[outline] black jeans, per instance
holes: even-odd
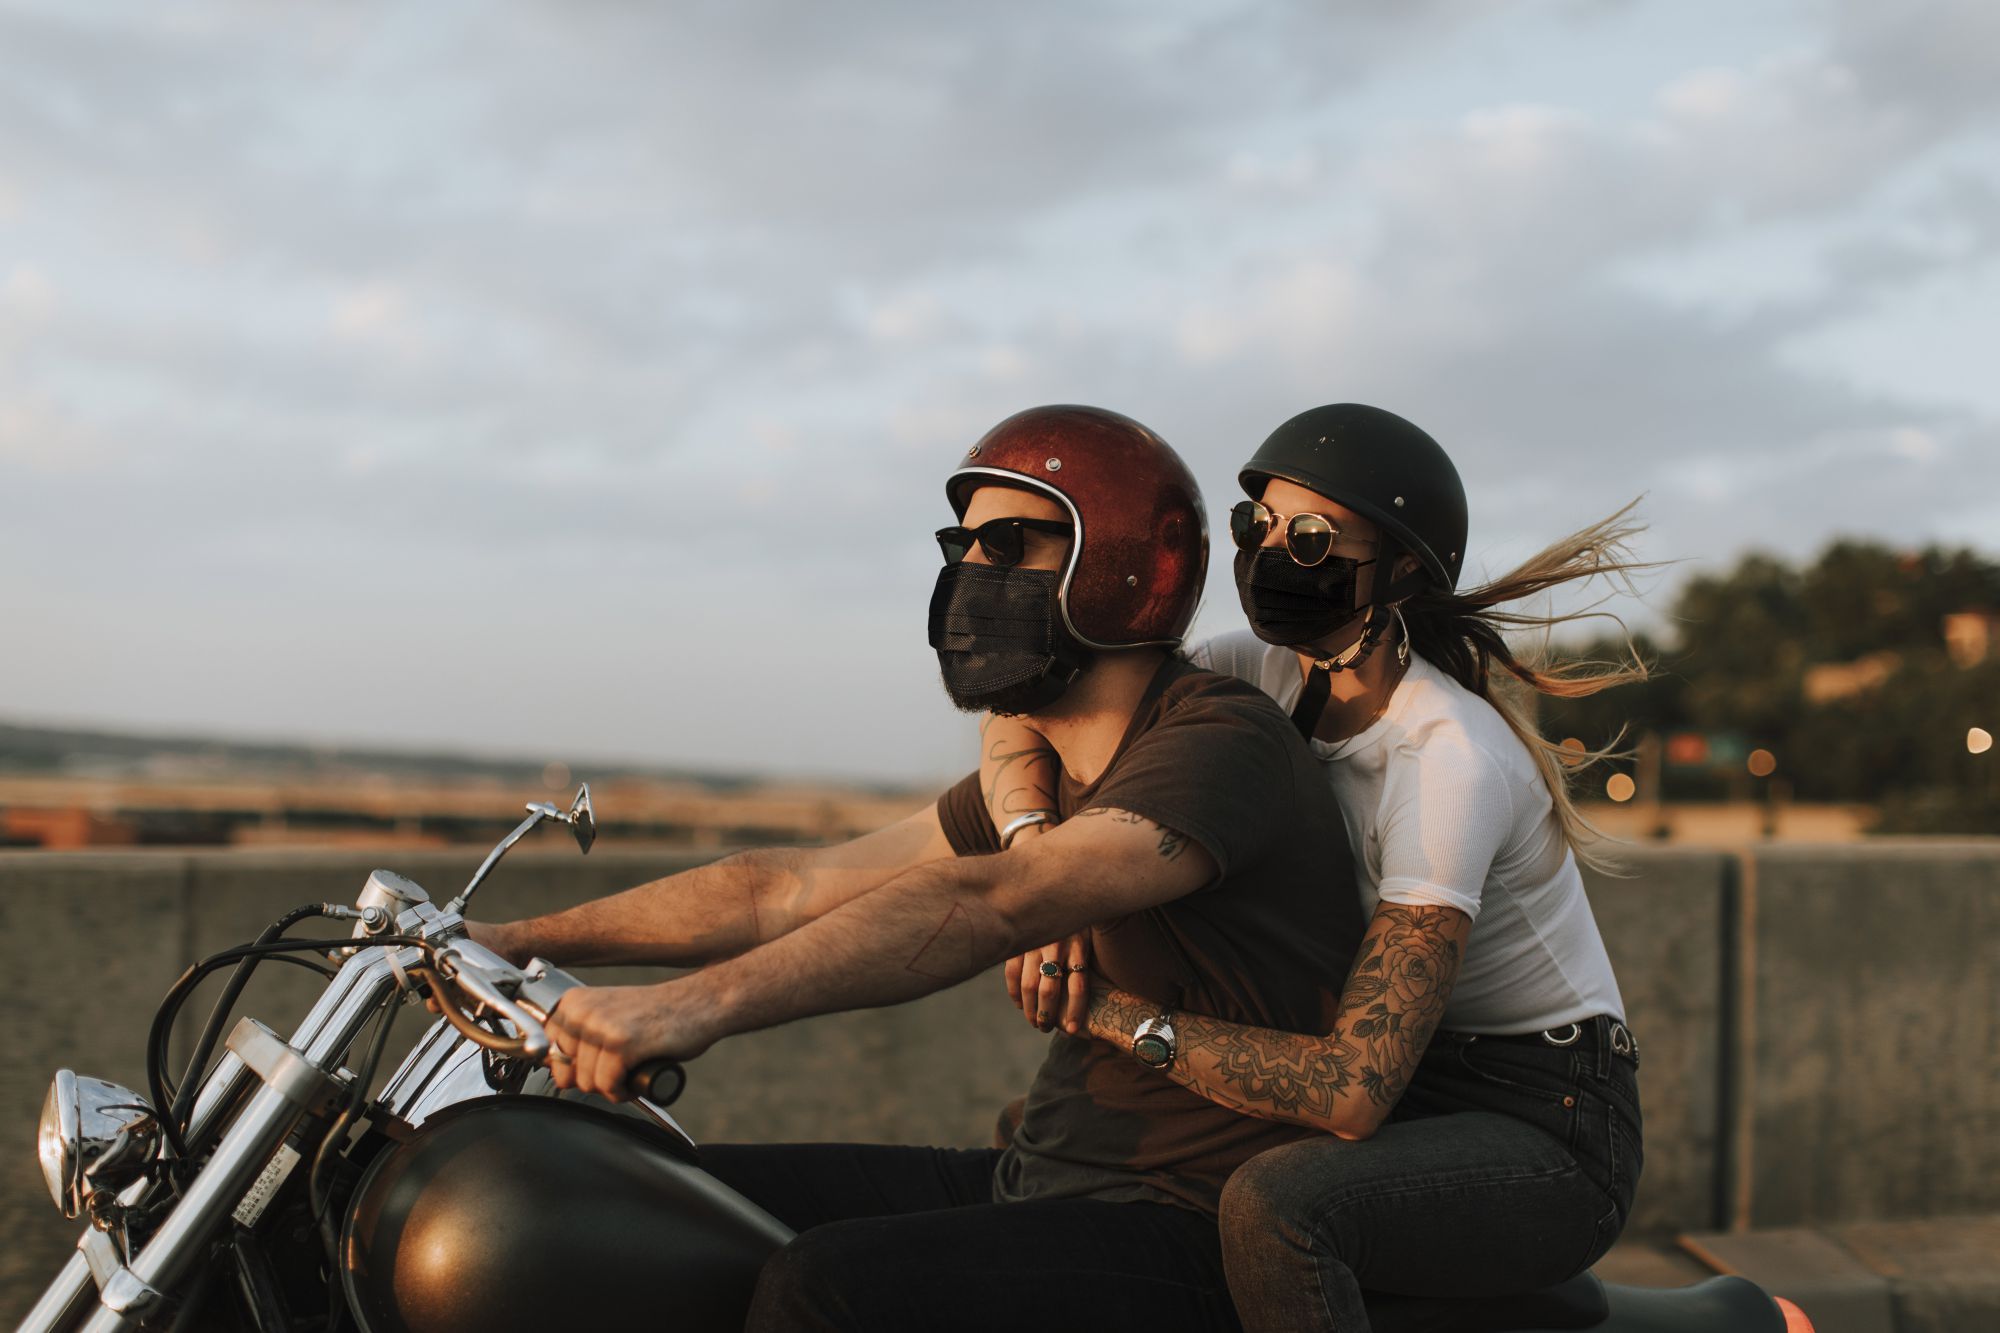
[[[1608,1022],[1586,1023],[1576,1044],[1566,1047],[1438,1034],[1390,1121],[1365,1142],[1319,1137],[1268,1151],[1238,1169],[1224,1190],[1221,1224],[1229,1285],[1244,1326],[1253,1333],[1312,1330],[1352,1333],[1422,1323],[1422,1305],[1399,1298],[1476,1298],[1531,1291],[1560,1282],[1589,1266],[1607,1250],[1628,1218],[1642,1158],[1635,1062],[1612,1051]]]
[[[701,1152],[710,1172],[800,1233],[762,1271],[746,1330],[989,1329],[1018,1333],[1025,1326],[1047,1328],[1235,1330],[1238,1326],[1229,1300],[1216,1224],[1210,1217],[1169,1204],[1058,1200],[994,1203],[990,1184],[998,1152],[847,1144],[707,1146]]]

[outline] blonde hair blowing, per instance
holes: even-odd
[[[1608,517],[1549,545],[1510,571],[1477,588],[1455,592],[1424,592],[1401,603],[1413,650],[1492,705],[1528,749],[1548,789],[1561,836],[1580,863],[1601,871],[1616,871],[1617,863],[1602,845],[1609,837],[1589,822],[1578,809],[1569,786],[1573,775],[1595,761],[1616,756],[1617,737],[1604,750],[1580,751],[1552,743],[1539,734],[1534,715],[1535,695],[1576,698],[1649,677],[1649,668],[1634,649],[1622,619],[1597,607],[1619,591],[1632,592],[1631,574],[1658,565],[1633,559],[1627,543],[1645,528],[1631,518],[1637,499]],[[1612,620],[1627,637],[1625,661],[1556,660],[1548,638],[1557,625],[1599,618]],[[1616,586],[1583,608],[1560,615],[1495,609],[1569,584],[1600,577]],[[1519,652],[1508,642],[1508,632],[1538,633],[1540,643]]]

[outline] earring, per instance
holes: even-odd
[[[1393,608],[1397,623],[1398,637],[1396,650],[1399,667],[1407,668],[1411,651],[1408,629],[1399,604]]]

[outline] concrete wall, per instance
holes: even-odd
[[[1720,1095],[1723,1075],[1725,944],[1735,885],[1734,860],[1718,852],[1662,851],[1632,858],[1628,875],[1587,875],[1588,892],[1641,1050],[1640,1085],[1645,1134],[1645,1162],[1629,1232],[1666,1233],[1711,1225],[1718,1206],[1718,1155],[1724,1127]]]
[[[1761,850],[1747,856],[1675,850],[1635,850],[1627,878],[1590,877],[1590,892],[1641,1045],[1647,1157],[1633,1233],[1664,1234],[1739,1225],[1805,1224],[2000,1209],[1999,1066],[2000,841]],[[12,1057],[0,1070],[0,1295],[0,1327],[13,1323],[66,1255],[77,1230],[54,1213],[36,1164],[32,1136],[49,1076],[60,1064],[143,1088],[143,1039],[158,999],[190,960],[249,938],[284,909],[308,900],[352,901],[371,865],[385,861],[447,898],[469,875],[476,857],[443,853],[0,854],[0,970],[17,996]],[[842,1139],[975,1145],[989,1141],[995,1111],[1025,1088],[1046,1041],[1008,1011],[997,972],[909,1006],[819,1019],[726,1042],[699,1061],[678,1114],[699,1141]],[[603,850],[583,859],[568,851],[520,850],[482,893],[478,914],[499,919],[575,903],[690,864],[690,858]],[[300,969],[265,967],[241,1008],[286,1031],[318,991],[319,980]],[[424,1024],[406,1010],[391,1053],[405,1048]]]
[[[1746,1129],[1738,1217],[1754,1225],[1836,1222],[2000,1210],[2000,884],[2000,853],[1993,842],[1907,841],[1866,849],[1777,849],[1757,856],[1746,896],[1750,980],[1743,1038],[1749,1058],[1742,1107]]]

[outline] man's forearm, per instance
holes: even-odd
[[[495,946],[512,957],[539,955],[563,966],[626,964],[694,966],[737,954],[793,928],[798,923],[797,906],[808,890],[800,853],[792,849],[763,849],[738,854],[555,913],[485,928]]]
[[[1024,929],[986,899],[999,858],[972,857],[919,865],[880,887],[757,949],[671,984],[673,1003],[699,1006],[702,1035],[709,1041],[814,1015],[904,1002],[966,980],[1023,946]]]

